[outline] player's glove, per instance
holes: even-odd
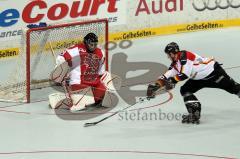
[[[160,87],[160,85],[156,83],[154,84],[149,84],[147,90],[147,98],[150,99],[155,97],[156,93],[156,92]]]
[[[170,78],[166,80],[165,83],[165,88],[166,90],[170,90],[174,88],[175,88],[176,82],[175,84],[172,78]]]
[[[175,81],[172,77],[167,79],[163,74],[162,77],[161,75],[157,81],[157,84],[158,82],[160,86],[163,87],[164,86],[166,90],[170,90],[174,88],[176,83],[173,81]]]

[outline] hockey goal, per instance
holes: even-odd
[[[29,103],[30,101],[41,100],[37,98],[44,95],[45,95],[45,100],[48,94],[48,89],[51,85],[49,79],[51,71],[54,69],[55,63],[55,57],[65,49],[69,47],[82,41],[84,36],[88,33],[92,32],[99,36],[99,46],[105,53],[106,64],[105,65],[105,69],[108,70],[108,26],[108,21],[105,19],[101,19],[99,20],[87,21],[62,24],[52,25],[46,27],[36,28],[30,29],[23,33],[21,41],[21,45],[19,49],[19,55],[12,59],[10,64],[5,61],[5,64],[13,67],[17,69],[9,71],[5,71],[5,80],[0,80],[0,101],[17,102],[25,102]],[[34,90],[37,93],[34,96]]]

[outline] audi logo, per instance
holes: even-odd
[[[203,11],[207,9],[208,10],[215,10],[219,8],[220,9],[235,8],[239,8],[240,6],[240,1],[238,0],[214,0],[216,1],[212,0],[201,0],[203,1],[199,3],[199,0],[197,0],[198,2],[197,4],[195,0],[193,0],[192,5],[195,10],[199,11]],[[201,3],[203,4],[200,4]]]

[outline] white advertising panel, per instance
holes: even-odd
[[[21,29],[25,27],[28,24],[33,24],[41,22],[46,22],[51,24],[58,23],[79,21],[95,19],[99,19],[108,18],[110,26],[122,25],[126,25],[126,1],[122,0],[86,0],[74,0],[63,1],[47,0],[48,1],[40,0],[36,0],[32,1],[26,0],[1,0],[0,11],[0,40],[8,38],[15,38],[21,34]]]

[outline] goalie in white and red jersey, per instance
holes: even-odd
[[[67,62],[67,64],[70,69],[68,72],[68,80],[67,84],[71,92],[77,92],[90,87],[93,95],[96,106],[102,106],[102,102],[106,91],[106,87],[102,81],[100,80],[102,76],[105,72],[105,59],[103,51],[97,47],[98,43],[98,38],[96,34],[92,33],[88,33],[84,38],[82,43],[77,44],[67,49],[57,57],[57,66],[62,63]],[[80,110],[85,108],[85,103],[81,104],[75,104],[69,109],[74,110]],[[84,97],[79,97],[79,102]]]
[[[217,62],[212,58],[208,58],[202,57],[197,54],[184,50],[180,51],[178,44],[174,42],[167,44],[165,52],[170,60],[172,61],[171,65],[168,71],[164,74],[159,77],[155,84],[149,84],[147,94],[150,98],[155,96],[155,92],[161,87],[165,86],[166,90],[172,89],[175,85],[177,83],[188,79],[188,81],[181,87],[180,92],[183,97],[189,115],[183,115],[182,123],[198,123],[201,115],[201,105],[199,101],[194,94],[199,90],[206,87],[209,88],[217,88],[222,89],[232,94],[236,94],[240,98],[240,84],[234,81],[225,71],[218,62]]]

